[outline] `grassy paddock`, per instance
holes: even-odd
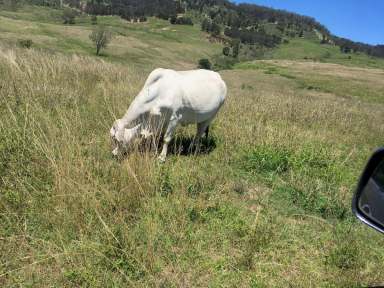
[[[2,48],[0,52],[0,215],[0,286],[32,286],[103,287],[108,286],[243,287],[300,286],[345,287],[383,284],[383,237],[354,220],[350,211],[350,201],[357,178],[370,152],[382,143],[384,112],[382,101],[372,101],[362,97],[341,97],[334,91],[326,92],[297,85],[296,79],[275,73],[266,73],[261,69],[241,69],[222,72],[230,91],[228,100],[214,123],[210,141],[211,153],[184,156],[179,145],[164,165],[158,165],[153,152],[136,152],[120,163],[111,158],[108,132],[114,118],[122,115],[144,82],[147,73],[132,66],[114,64],[84,56],[52,54],[40,51]],[[193,135],[194,128],[178,128],[176,146]],[[286,67],[284,73],[297,77],[294,68]],[[334,72],[354,73],[347,68],[336,68]],[[364,72],[361,77],[373,78]]]
[[[187,154],[186,148],[194,134],[195,127],[178,128],[168,161],[160,166],[153,151],[137,151],[121,162],[112,159],[108,133],[114,119],[122,115],[143,84],[149,71],[158,66],[180,69],[193,68],[199,60],[221,52],[221,45],[208,43],[198,26],[172,26],[168,22],[151,18],[147,23],[131,24],[115,16],[98,17],[98,24],[107,25],[116,36],[103,56],[96,58],[88,36],[92,28],[88,15],[77,16],[75,25],[62,25],[60,10],[26,6],[14,11],[0,10],[0,205],[0,286],[53,287],[148,287],[358,287],[384,284],[382,236],[356,221],[349,210],[352,192],[364,163],[374,148],[384,143],[383,70],[351,67],[382,67],[382,61],[355,54],[349,60],[334,47],[300,39],[281,46],[270,56],[276,60],[241,63],[234,70],[221,72],[229,88],[228,99],[213,125],[211,135],[200,154]],[[23,49],[15,47],[20,39],[33,39],[32,49]],[[350,66],[304,61],[303,57],[319,61],[342,63]]]
[[[297,38],[290,39],[288,44],[282,44],[276,49],[270,51],[265,57],[267,59],[293,59],[301,61],[305,60],[326,63],[331,63],[340,64],[352,67],[380,68],[384,69],[384,59],[370,56],[363,53],[350,53],[346,54],[341,52],[338,46],[319,44],[320,39]]]

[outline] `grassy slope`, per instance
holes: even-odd
[[[319,39],[314,39],[294,38],[296,39],[291,39],[289,43],[280,45],[278,49],[271,51],[265,58],[278,59],[286,59],[309,60],[320,62],[324,62],[340,64],[350,66],[354,66],[376,68],[384,69],[384,59],[371,57],[361,53],[353,53],[349,54],[341,53],[339,48],[337,46],[327,45],[319,45]]]
[[[155,26],[167,23],[153,20],[144,26],[128,26],[112,16],[102,19],[114,25],[113,29],[127,34],[122,41],[149,44],[158,47],[163,54],[157,54],[143,48],[143,59],[129,56],[133,48],[115,43],[106,53],[111,63],[93,57],[73,55],[91,52],[77,45],[64,46],[72,38],[86,46],[89,26],[85,25],[64,28],[60,24],[35,22],[30,12],[8,14],[20,20],[1,19],[2,23],[37,25],[38,34],[56,39],[46,46],[66,54],[3,47],[0,52],[0,136],[0,286],[77,287],[133,286],[218,287],[346,287],[383,284],[383,237],[355,220],[349,211],[352,189],[369,153],[383,142],[383,89],[383,71],[317,63],[275,60],[242,64],[235,70],[221,72],[229,88],[229,97],[213,127],[210,141],[212,153],[187,156],[178,152],[193,134],[193,127],[178,129],[173,153],[163,166],[156,163],[154,152],[134,153],[121,164],[111,159],[108,132],[114,117],[122,115],[133,97],[140,90],[148,69],[164,62],[169,47],[175,57],[167,58],[170,67],[190,67],[196,62],[193,58],[216,51],[204,43],[203,36],[194,28],[176,26],[183,38],[166,37]],[[31,35],[8,25],[0,35],[8,43],[15,39]],[[36,44],[43,48],[45,39]]]
[[[205,36],[200,32],[198,27],[183,27],[171,25],[166,21],[150,18],[148,23],[132,24],[114,16],[98,16],[98,25],[106,25],[113,32],[115,37],[104,54],[104,59],[126,64],[139,66],[143,68],[152,68],[158,66],[164,66],[178,68],[195,68],[198,59],[206,57],[220,51],[220,46],[216,44],[210,44],[206,40],[206,45],[202,45]],[[0,9],[0,40],[11,45],[17,43],[17,39],[32,39],[36,48],[42,48],[60,52],[92,55],[95,50],[88,36],[93,28],[90,17],[85,15],[76,18],[76,25],[62,25],[60,10],[54,10],[40,7],[26,6],[15,12]]]

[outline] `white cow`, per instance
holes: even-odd
[[[144,137],[164,135],[162,152],[159,157],[160,161],[165,161],[168,145],[171,140],[176,127],[179,123],[184,126],[193,123],[197,123],[197,133],[194,141],[198,141],[204,133],[208,131],[209,126],[224,102],[227,91],[226,85],[218,73],[206,70],[178,71],[166,69],[156,69],[149,76],[145,83],[143,88],[133,101],[123,118],[116,120],[110,131],[111,138],[115,146],[112,153],[116,156],[126,149],[139,137]]]

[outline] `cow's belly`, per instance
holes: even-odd
[[[188,109],[183,109],[178,113],[180,118],[180,122],[182,125],[186,125],[204,122],[211,119],[216,115],[217,111],[217,109],[216,109],[212,111],[199,111]]]

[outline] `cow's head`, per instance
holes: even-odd
[[[138,124],[132,128],[125,128],[120,119],[116,120],[110,131],[110,135],[112,143],[112,147],[113,149],[112,153],[114,156],[118,156],[127,151],[132,144],[133,144],[135,139],[137,139],[141,132],[141,124]]]

